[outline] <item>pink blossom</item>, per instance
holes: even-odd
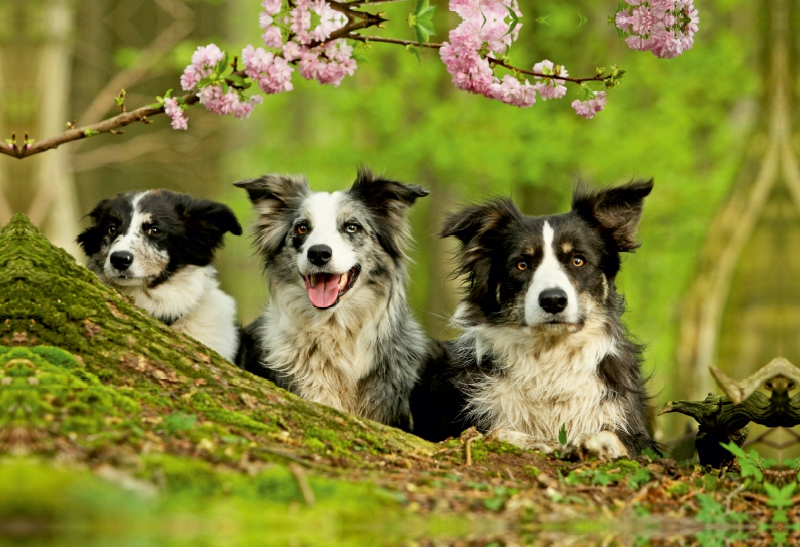
[[[290,13],[290,30],[296,34],[298,42],[302,44],[309,44],[313,42],[321,42],[325,40],[335,31],[345,26],[348,18],[342,13],[333,9],[325,0],[298,0]],[[318,25],[312,29],[312,12],[316,14],[320,21]]]
[[[541,96],[543,100],[563,98],[566,95],[567,89],[562,80],[550,78],[544,78],[544,81],[538,83],[534,86]],[[568,72],[563,66],[556,65],[547,59],[533,65],[533,72],[541,74],[568,77]],[[542,80],[544,77],[536,76],[536,80]]]
[[[323,84],[338,86],[345,76],[353,74],[357,68],[357,64],[351,57],[353,49],[347,45],[345,39],[339,39],[311,49],[304,47],[300,51],[299,72],[305,79],[314,79]]]
[[[263,0],[261,3],[262,6],[267,13],[268,14],[273,15],[277,14],[281,11],[282,7],[282,0]]]
[[[505,103],[521,107],[531,107],[536,101],[536,88],[530,84],[527,79],[523,83],[511,75],[506,74],[503,79],[502,83],[498,82],[492,84],[491,89],[493,97]]]
[[[699,20],[698,11],[693,4],[693,0],[626,0],[631,7],[625,7],[616,14],[615,24],[626,36],[625,42],[634,50],[643,51],[648,50],[660,58],[673,58],[690,49],[694,42],[694,35],[698,30]]]
[[[604,109],[606,104],[606,92],[594,92],[594,96],[590,99],[584,101],[574,100],[571,105],[578,115],[586,119],[591,119],[598,113]]]
[[[268,47],[277,48],[281,48],[283,45],[283,39],[281,31],[279,27],[275,26],[271,26],[265,30],[261,37],[264,44]]]
[[[188,127],[188,119],[184,114],[183,110],[179,104],[177,98],[164,98],[165,112],[171,119],[171,125],[173,129],[180,130],[186,130]]]
[[[301,54],[301,49],[300,45],[293,41],[290,41],[283,45],[282,52],[282,57],[290,62],[295,60],[299,58]]]
[[[200,46],[194,53],[191,60],[191,64],[187,66],[180,79],[182,88],[188,91],[194,89],[201,79],[208,77],[216,66],[224,58],[224,54],[214,43],[207,46]]]

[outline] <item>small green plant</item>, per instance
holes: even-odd
[[[197,416],[193,414],[188,414],[181,412],[175,412],[164,418],[163,422],[166,432],[171,435],[174,435],[178,433],[192,429],[196,425]]]

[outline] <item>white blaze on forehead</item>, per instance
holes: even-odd
[[[330,193],[320,192],[311,195],[304,201],[303,210],[308,217],[310,231],[299,251],[297,259],[300,272],[305,275],[309,269],[315,267],[308,262],[307,252],[310,247],[317,245],[326,245],[332,249],[332,258],[326,269],[334,273],[343,273],[354,267],[357,263],[357,257],[355,251],[350,242],[345,239],[340,231],[340,215],[343,193],[339,192]]]
[[[557,257],[554,243],[555,233],[549,222],[545,221],[542,232],[544,244],[542,261],[535,270],[532,280],[525,297],[525,320],[528,325],[533,325],[558,319],[568,323],[577,322],[579,315],[579,305],[576,291],[562,264]],[[539,297],[542,292],[551,289],[561,289],[567,294],[567,306],[565,310],[556,315],[548,313],[542,309],[539,303]]]
[[[150,245],[142,226],[152,221],[152,214],[142,211],[139,206],[143,197],[150,192],[146,191],[134,195],[131,200],[132,211],[130,220],[125,231],[116,238],[109,249],[105,264],[106,273],[112,277],[117,274],[110,262],[111,254],[117,252],[129,252],[134,256],[130,267],[126,271],[126,275],[135,278],[145,278],[157,276],[169,262],[169,257],[167,253]]]

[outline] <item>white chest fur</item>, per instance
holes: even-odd
[[[486,429],[509,428],[543,440],[557,439],[560,426],[565,425],[569,437],[611,429],[624,431],[628,429],[623,410],[597,374],[598,365],[605,356],[615,351],[615,343],[599,324],[595,325],[587,323],[580,332],[549,340],[530,328],[512,327],[473,327],[464,336],[472,338],[479,357],[492,353],[495,365],[503,372],[477,378],[469,388],[471,392],[470,410]]]
[[[317,310],[311,306],[304,290],[300,287],[283,286],[278,290],[273,290],[272,299],[267,310],[261,337],[268,351],[267,367],[292,377],[293,390],[303,398],[362,416],[369,416],[370,409],[361,408],[365,401],[358,401],[358,382],[370,373],[376,365],[375,347],[384,334],[392,307],[374,291],[367,287],[362,287],[346,301],[341,302],[332,310]]]
[[[210,265],[204,267],[188,266],[175,273],[165,282],[151,289],[132,287],[120,288],[133,297],[136,304],[155,317],[173,317],[178,319],[171,325],[174,330],[184,333],[211,348],[230,361],[234,360],[238,347],[238,329],[236,323],[236,308],[234,300],[219,289],[215,268]]]

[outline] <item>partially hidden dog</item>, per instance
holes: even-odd
[[[234,184],[246,190],[258,215],[254,225],[256,251],[262,256],[271,298],[263,315],[245,329],[237,364],[308,400],[410,431],[413,427],[408,397],[426,360],[439,349],[428,338],[412,315],[406,297],[406,247],[410,239],[406,213],[418,198],[428,195],[426,188],[379,177],[362,167],[350,189],[331,193],[311,191],[305,176],[271,175]]]
[[[631,340],[621,320],[625,305],[614,283],[621,266],[621,253],[633,251],[640,246],[635,234],[645,198],[652,190],[652,179],[594,191],[578,188],[574,194],[570,213],[536,217],[524,216],[510,199],[498,199],[465,208],[447,218],[441,236],[455,238],[462,244],[456,257],[457,271],[464,279],[464,296],[453,318],[463,333],[453,344],[447,364],[428,368],[414,394],[414,414],[419,434],[433,441],[456,435],[469,426],[521,447],[604,458],[638,456],[644,448],[659,449],[645,429],[646,392],[641,370],[642,348]],[[563,425],[567,434],[568,446],[560,446],[559,433]]]
[[[87,265],[106,284],[133,298],[134,302],[160,321],[208,346],[230,361],[234,360],[239,344],[239,326],[236,319],[236,305],[232,298],[220,290],[216,270],[212,263],[215,251],[222,245],[225,232],[241,235],[242,229],[233,212],[226,205],[164,190],[126,192],[99,202],[90,214],[92,225],[80,234],[77,240],[89,257]]]

